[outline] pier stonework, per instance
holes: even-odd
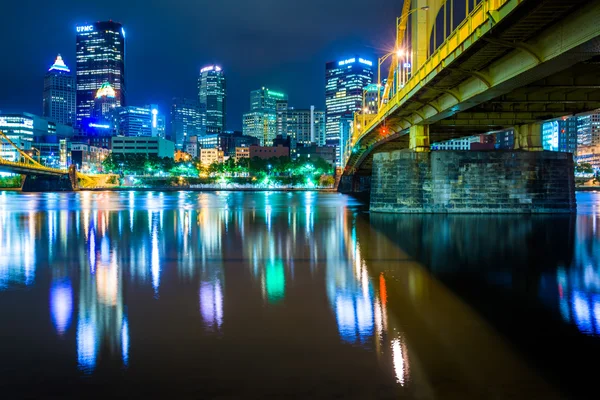
[[[569,153],[513,151],[436,151],[429,153],[419,153],[403,150],[374,154],[370,207],[371,211],[397,213],[568,213],[576,211],[574,168],[573,156]]]

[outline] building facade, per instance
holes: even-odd
[[[216,65],[201,68],[198,85],[199,91],[199,104],[202,127],[202,134],[220,133],[225,131],[226,123],[226,81],[223,69]]]
[[[198,102],[194,100],[183,98],[175,98],[172,103],[171,110],[171,126],[170,137],[178,149],[182,149],[188,137],[195,136],[199,136],[201,133],[201,119]]]
[[[133,137],[115,136],[111,138],[111,142],[112,153],[115,154],[127,155],[136,154],[154,155],[162,158],[166,157],[170,158],[174,158],[175,150],[175,146],[173,142],[159,137]]]
[[[118,135],[125,136],[142,136],[164,137],[164,132],[161,136],[159,133],[159,123],[158,125],[159,115],[157,105],[149,105],[144,107],[138,107],[132,106],[120,107],[116,109],[114,115],[116,131]]]
[[[558,120],[547,122],[542,125],[542,145],[544,150],[553,151],[573,153],[574,155],[577,151],[577,118],[566,118],[566,117]]]
[[[263,159],[267,159],[277,157],[290,157],[290,151],[289,147],[285,147],[281,145],[276,146],[250,146],[249,154],[251,159],[257,157]]]
[[[70,70],[64,62],[59,53],[54,63],[47,72],[44,79],[43,104],[43,117],[61,124],[75,126],[76,118],[76,81]]]
[[[325,112],[317,110],[312,105],[309,109],[296,109],[290,108],[287,112],[287,136],[291,137],[294,142],[298,145],[308,145],[315,144],[318,146],[324,146],[326,141],[325,136]]]
[[[243,134],[257,138],[262,146],[271,146],[274,139],[277,135],[278,129],[283,129],[283,123],[278,124],[278,108],[281,115],[279,119],[283,118],[282,110],[287,109],[287,95],[263,87],[263,88],[252,91],[250,95],[250,112],[243,114]]]
[[[200,148],[200,161],[201,165],[207,167],[214,163],[219,163],[223,162],[224,156],[223,151],[217,148]]]
[[[342,119],[363,108],[363,89],[373,82],[373,62],[365,58],[357,57],[326,63],[326,85],[325,89],[326,109],[326,145],[336,148],[336,161],[338,166],[342,166],[342,156],[347,143],[348,138],[342,137],[340,123]]]
[[[105,21],[86,25],[77,26],[76,47],[76,76],[77,92],[76,99],[77,103],[76,120],[77,125],[82,125],[83,121],[91,117],[96,95],[101,86],[108,82],[115,91],[115,107],[126,106],[125,59],[125,32],[121,24],[111,21]]]
[[[577,141],[578,145],[583,146],[593,146],[600,145],[600,114],[595,113],[589,115],[581,116],[577,117]]]

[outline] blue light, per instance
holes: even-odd
[[[111,127],[110,125],[106,124],[101,124],[91,123],[90,122],[89,127],[93,128],[106,129],[110,129]]]
[[[341,66],[349,64],[354,63],[356,62],[356,58],[353,58],[344,60],[338,62],[338,65]]]
[[[359,58],[359,62],[367,65],[371,66],[373,65],[372,61],[367,60],[362,58]]]
[[[50,309],[53,323],[58,334],[63,335],[69,327],[71,322],[73,306],[73,296],[71,283],[69,279],[65,277],[65,279],[53,283],[50,292]]]
[[[126,34],[125,33],[124,28],[122,28],[121,31],[123,37],[125,38]]]

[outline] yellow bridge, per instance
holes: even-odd
[[[600,109],[600,0],[412,0],[405,0],[404,15],[398,19],[398,35],[388,82],[376,113],[356,112],[351,140],[348,147],[343,150],[346,168],[343,175],[371,175],[373,152],[406,149],[426,153],[434,142],[511,128],[515,129],[515,149],[534,151],[541,150],[541,121]],[[400,69],[402,51],[412,59],[412,73],[406,82],[399,82],[394,72]],[[456,3],[462,4],[464,20],[457,25],[450,22],[456,13]],[[405,39],[404,31],[410,31],[410,41]]]
[[[110,187],[115,186],[116,175],[111,174],[89,175],[77,172],[74,166],[68,169],[62,169],[47,167],[34,160],[34,159],[8,138],[4,132],[0,131],[0,144],[5,143],[19,154],[19,161],[11,161],[0,157],[0,172],[6,172],[25,176],[25,180],[23,183],[23,190],[30,191],[60,190],[64,191],[77,190],[80,188],[87,188]]]

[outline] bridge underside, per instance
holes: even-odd
[[[449,56],[445,66],[433,72],[404,100],[357,142],[360,149],[349,161],[353,172],[363,176],[371,173],[373,154],[409,148],[408,128],[415,125],[429,125],[430,143],[505,129],[512,127],[590,111],[600,108],[600,42],[596,26],[600,17],[600,2],[579,0],[544,0],[524,2],[455,57]],[[383,126],[387,127],[388,136],[382,138],[380,131]]]

